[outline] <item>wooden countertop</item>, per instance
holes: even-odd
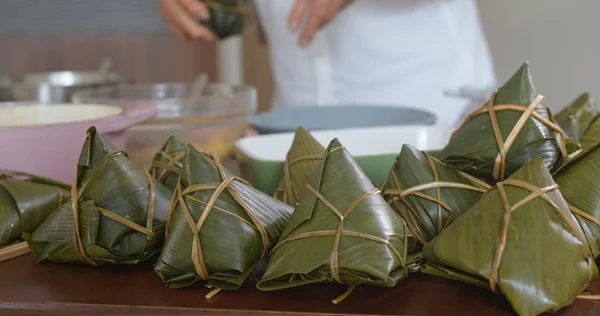
[[[262,292],[254,288],[255,281],[249,280],[242,289],[232,292],[222,292],[209,301],[203,297],[209,291],[201,285],[179,290],[168,290],[155,275],[150,266],[112,266],[96,267],[52,263],[36,264],[33,254],[27,255],[0,263],[0,315],[73,315],[237,315],[244,316],[268,314],[273,315],[315,315],[338,314],[401,315],[482,315],[489,316],[514,315],[512,308],[503,297],[473,286],[418,273],[401,282],[394,288],[388,289],[365,286],[357,287],[347,299],[338,305],[333,305],[330,301],[346,289],[341,285],[315,285],[273,292]],[[560,311],[557,315],[600,315],[600,302],[577,299],[573,305]],[[600,293],[600,281],[596,281],[589,288],[594,293]]]

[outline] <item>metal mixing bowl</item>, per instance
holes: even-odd
[[[112,86],[124,83],[131,83],[132,79],[129,77],[110,72],[90,71],[56,71],[58,72],[35,73],[27,75],[21,78],[0,78],[0,101],[34,101],[42,103],[54,103],[69,102],[76,91],[97,87]]]

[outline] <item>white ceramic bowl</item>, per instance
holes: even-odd
[[[423,151],[433,151],[441,149],[446,145],[453,130],[453,127],[437,125],[433,126],[421,125],[414,125],[410,126],[399,126],[318,131],[311,133],[325,147],[333,139],[337,137],[353,156],[369,177],[378,184],[382,184],[385,180],[394,161],[404,144],[409,144]],[[284,133],[242,138],[235,143],[235,150],[243,177],[256,187],[269,194],[273,192],[280,179],[284,160],[293,141],[294,133]]]

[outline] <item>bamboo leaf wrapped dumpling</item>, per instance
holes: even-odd
[[[152,163],[152,167],[150,170],[151,175],[157,179],[161,183],[174,192],[180,172],[181,174],[182,163],[185,153],[186,144],[175,136],[171,136],[155,156]]]
[[[69,187],[64,184],[47,179],[21,173],[0,171],[0,248],[7,246],[15,242],[19,241],[22,233],[31,233],[42,223],[49,214],[64,203],[69,200]]]
[[[592,121],[598,113],[596,105],[589,93],[584,93],[579,96],[574,101],[564,108],[555,116],[558,124],[565,132],[572,142],[579,143],[581,138],[590,125]]]
[[[71,189],[71,201],[52,212],[46,220],[31,234],[23,234],[30,248],[40,261],[70,262],[85,263],[92,265],[122,263],[132,264],[152,257],[162,246],[171,192],[128,158],[126,153],[117,149],[92,128],[88,130],[77,167],[77,178]]]
[[[325,153],[318,171],[307,186],[308,189],[271,253],[265,274],[257,286],[261,290],[275,290],[317,283],[338,283],[350,286],[350,291],[355,285],[364,284],[391,287],[408,275],[410,262],[416,257],[406,255],[412,252],[416,245],[416,241],[407,228],[403,220],[397,216],[339,141],[335,139],[329,145]],[[334,304],[346,296],[342,295]]]
[[[296,132],[290,149],[287,154],[284,164],[282,178],[274,194],[275,198],[295,207],[298,203],[302,194],[306,189],[306,185],[312,176],[316,173],[321,161],[325,148],[312,136],[310,132],[303,127],[299,127]]]
[[[560,190],[569,207],[579,222],[587,238],[587,240],[594,258],[598,259],[600,255],[600,183],[597,176],[600,175],[600,143],[589,147],[563,165],[554,175],[556,183],[560,186]]]
[[[541,157],[548,168],[554,170],[559,167],[567,153],[563,132],[556,123],[549,109],[542,105],[543,96],[537,94],[533,86],[527,62],[496,92],[492,95],[488,103],[469,115],[461,126],[453,134],[449,142],[439,155],[452,168],[463,171],[478,177],[496,181],[500,181],[506,178],[535,157]]]
[[[391,170],[389,178],[382,188],[384,198],[399,215],[403,218],[411,232],[423,246],[432,239],[478,201],[486,190],[491,189],[488,184],[469,175],[449,168],[441,161],[408,145],[404,145]]]
[[[597,270],[582,231],[541,159],[535,157],[531,162],[520,169],[505,181],[500,182],[475,205],[424,247],[423,257],[426,262],[424,272],[487,287],[493,291],[504,295],[519,315],[536,315],[549,311],[555,311],[570,304],[586,287],[591,280],[597,278]]]
[[[243,180],[230,174],[218,161],[188,145],[186,149],[182,172],[171,206],[166,241],[155,267],[155,271],[162,281],[171,288],[181,288],[200,281],[206,281],[208,287],[215,289],[206,297],[210,297],[221,289],[234,290],[240,287],[258,262],[264,257],[266,252],[277,240],[293,210],[290,206],[276,200],[251,187]]]

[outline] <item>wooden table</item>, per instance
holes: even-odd
[[[0,263],[0,315],[38,315],[42,314],[61,315],[231,315],[315,315],[338,314],[419,315],[480,315],[489,316],[514,315],[512,308],[503,297],[473,286],[417,273],[412,275],[392,289],[387,289],[365,286],[357,287],[351,295],[339,305],[333,305],[330,301],[346,289],[341,285],[315,285],[274,292],[262,292],[254,288],[255,282],[251,280],[240,290],[232,292],[221,292],[208,302],[203,296],[209,291],[200,285],[180,290],[168,290],[154,274],[150,266],[115,266],[95,267],[52,263],[36,264],[34,256],[29,254],[24,256]],[[577,299],[573,305],[560,311],[557,315],[600,315],[600,302]],[[600,293],[600,282],[596,281],[590,288],[593,293]]]

